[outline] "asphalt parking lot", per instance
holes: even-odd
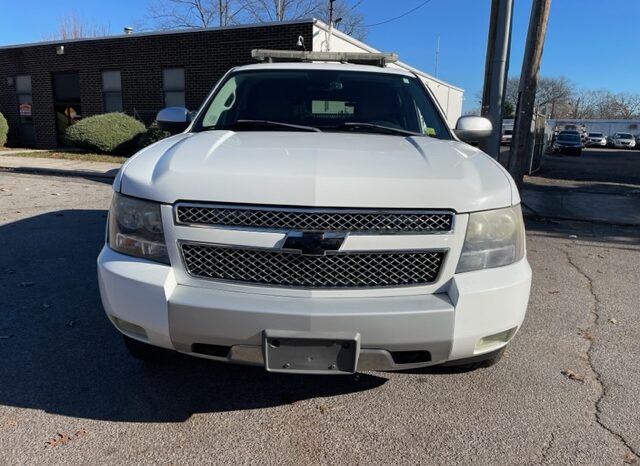
[[[559,180],[572,180],[579,183],[589,183],[592,190],[609,185],[628,185],[628,187],[637,187],[640,183],[640,150],[621,150],[605,148],[585,148],[580,157],[565,155],[545,155],[541,169],[535,175],[552,181]]]
[[[536,219],[528,221],[528,251],[534,275],[528,318],[499,365],[469,373],[437,368],[403,373],[370,372],[346,377],[309,377],[266,374],[261,368],[230,366],[179,355],[161,365],[144,365],[130,358],[100,307],[94,263],[103,241],[105,218],[111,195],[109,184],[88,179],[32,175],[0,171],[0,464],[371,464],[561,464],[637,464],[640,460],[640,326],[638,315],[640,264],[640,237],[636,227]],[[593,165],[587,171],[605,170],[611,159],[593,154]],[[634,172],[640,174],[640,152],[616,155],[639,157]],[[555,171],[557,180],[575,170]],[[636,177],[620,183],[640,186]],[[588,163],[567,157],[568,163]]]

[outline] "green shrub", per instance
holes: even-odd
[[[7,140],[8,128],[8,124],[4,116],[0,112],[0,147],[4,146],[6,144]]]
[[[138,150],[140,150],[152,144],[165,138],[170,136],[170,133],[159,128],[158,124],[154,121],[149,127],[147,127],[146,131],[138,136],[137,146]]]
[[[65,143],[71,146],[101,153],[130,155],[136,148],[137,139],[140,134],[145,132],[145,126],[137,120],[122,113],[109,113],[85,118],[70,126],[65,131]]]

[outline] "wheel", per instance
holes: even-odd
[[[146,362],[158,362],[166,358],[169,352],[166,349],[157,347],[123,335],[124,343],[128,353],[134,358]]]
[[[470,371],[482,368],[490,367],[496,364],[501,360],[506,348],[506,346],[497,350],[477,356],[444,363],[443,366],[446,367],[454,368],[466,371]]]

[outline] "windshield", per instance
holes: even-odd
[[[603,137],[603,134],[601,133],[589,133],[589,137],[599,138]]]
[[[214,96],[205,104],[204,109],[194,127],[194,131],[230,129],[236,131],[276,130],[295,131],[346,131],[375,132],[393,135],[423,135],[445,139],[452,139],[444,121],[437,112],[435,105],[417,78],[388,73],[330,70],[270,70],[242,71],[229,75]]]
[[[619,133],[618,136],[621,139],[633,139],[633,136],[631,134],[627,133]]]
[[[576,135],[567,133],[563,133],[565,134],[561,134],[558,138],[558,141],[567,142],[580,142],[580,137]]]

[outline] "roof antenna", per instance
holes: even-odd
[[[305,52],[307,51],[306,48],[304,41],[304,37],[301,35],[298,37],[297,46],[302,48]]]

